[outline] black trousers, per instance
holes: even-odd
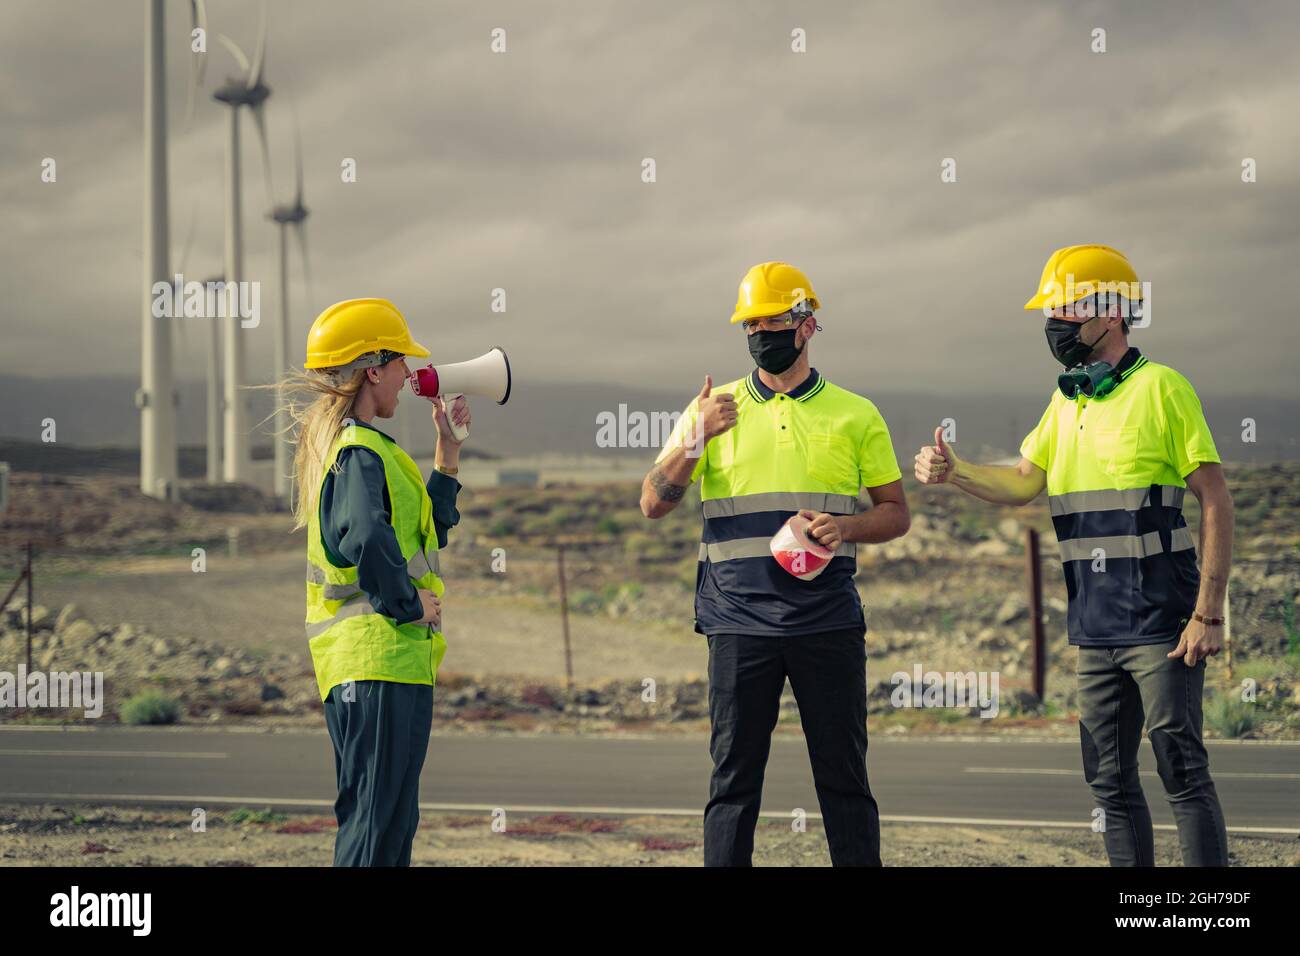
[[[747,866],[752,864],[753,843],[771,737],[779,716],[779,700],[788,676],[797,701],[832,860],[835,866],[879,866],[879,813],[868,784],[866,764],[866,660],[864,632],[853,630],[787,637],[722,634],[708,636],[709,664],[710,749],[714,764],[704,822],[704,861],[706,866]]]
[[[412,844],[418,827],[418,786],[431,732],[433,687],[365,679],[332,687],[324,703],[325,719],[334,750],[338,793],[334,808],[338,825],[334,856],[334,866],[410,866]]]
[[[1152,821],[1139,779],[1138,754],[1144,725],[1155,756],[1157,771],[1175,818],[1184,866],[1228,866],[1229,860],[1226,827],[1202,737],[1205,660],[1190,668],[1179,658],[1167,658],[1178,642],[1171,640],[1165,643],[1115,648],[1080,647],[1078,652],[1079,722],[1084,775],[1101,810],[1105,846],[1112,866],[1154,866],[1155,858]]]

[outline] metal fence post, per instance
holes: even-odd
[[[29,539],[26,548],[26,568],[25,572],[26,578],[27,601],[26,616],[26,663],[27,671],[31,673],[31,665],[33,626],[32,614],[33,590],[32,547]]]
[[[560,589],[561,609],[565,657],[566,681],[566,691],[572,691],[573,685],[573,679],[571,649],[567,601],[567,590],[564,555],[564,547],[561,543],[557,548],[558,573]]]
[[[1039,557],[1039,535],[1035,529],[1029,527],[1026,531],[1026,581],[1028,592],[1031,631],[1033,692],[1040,701],[1045,701],[1046,652],[1042,612],[1041,567]]]

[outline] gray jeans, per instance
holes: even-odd
[[[1228,866],[1226,829],[1219,799],[1208,769],[1208,756],[1202,741],[1202,697],[1206,662],[1187,668],[1181,657],[1170,660],[1166,656],[1178,643],[1172,642],[1119,648],[1079,648],[1077,669],[1081,741],[1084,775],[1100,808],[1104,811],[1104,841],[1111,866],[1154,866],[1152,821],[1139,781],[1137,756],[1144,723],[1156,758],[1157,769],[1176,821],[1184,866]]]

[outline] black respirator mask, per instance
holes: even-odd
[[[791,311],[796,325],[790,329],[775,331],[760,330],[747,336],[747,344],[751,356],[759,368],[772,374],[781,374],[793,365],[804,348],[795,344],[798,328],[804,320],[813,314],[811,310],[796,308]]]

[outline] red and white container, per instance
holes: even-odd
[[[770,542],[771,551],[777,561],[788,573],[804,581],[812,580],[818,576],[834,556],[834,552],[813,541],[806,533],[811,521],[796,514],[790,518],[772,538]]]

